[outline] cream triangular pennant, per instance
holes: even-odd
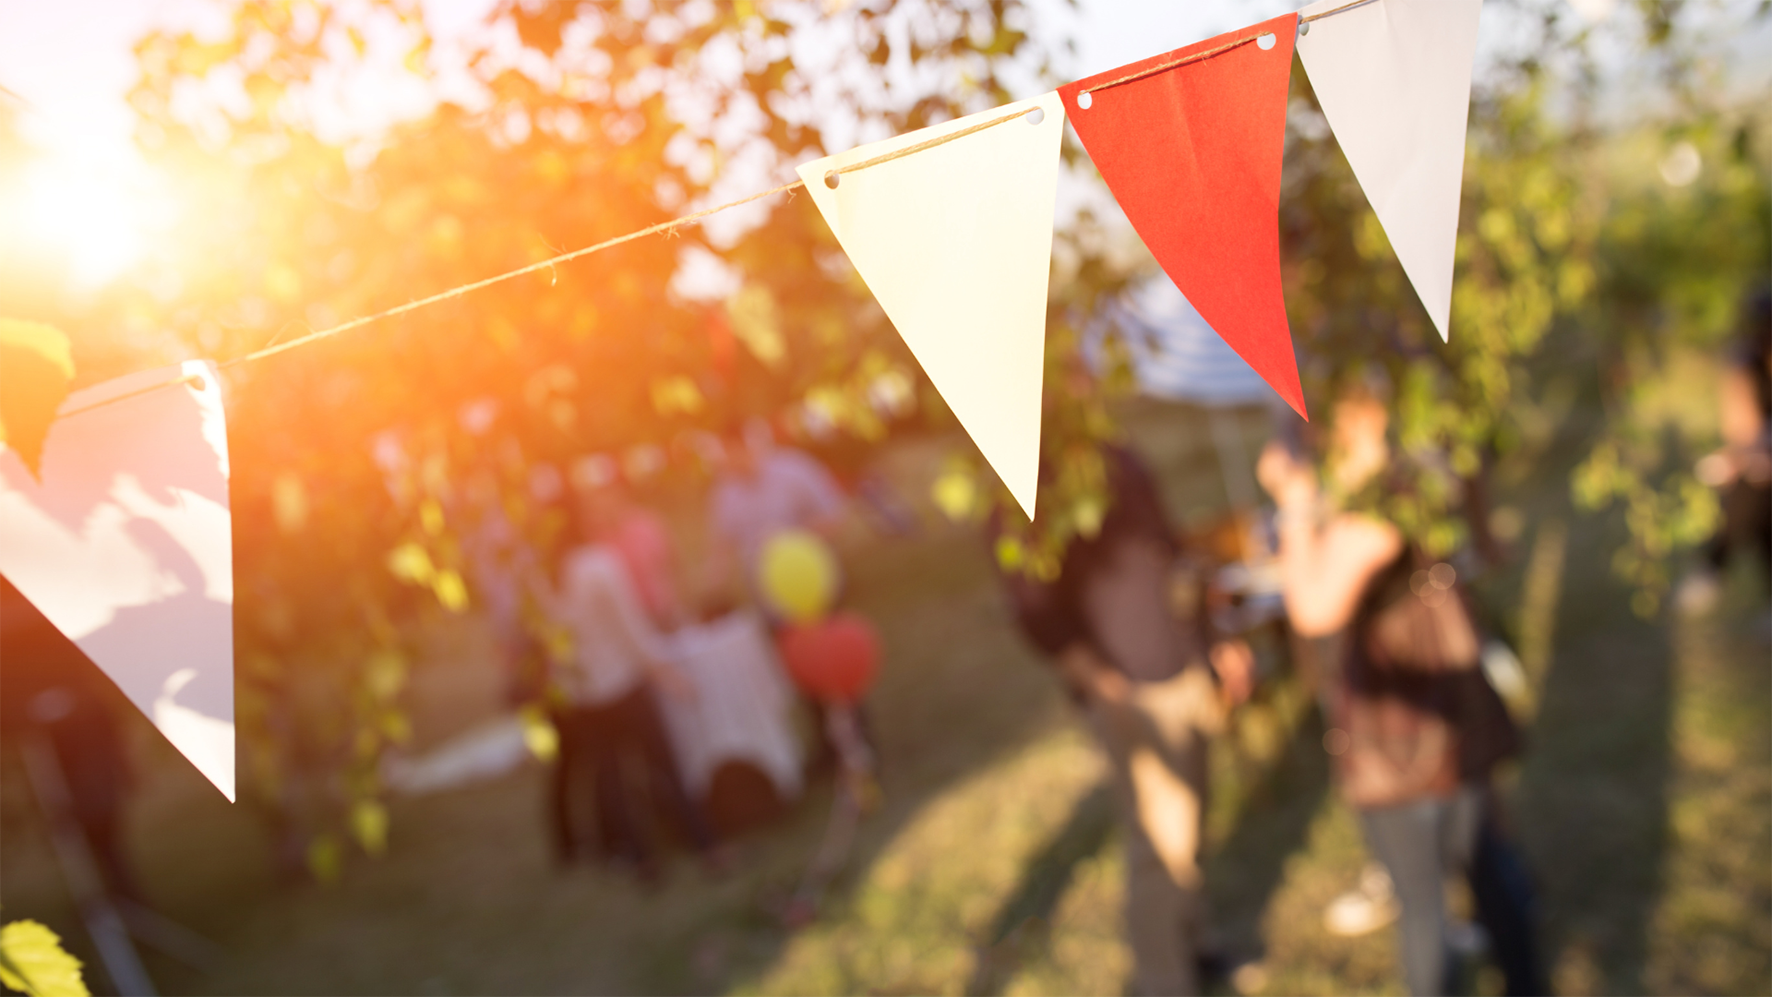
[[[1064,113],[1056,92],[815,160],[797,168],[813,200],[871,291],[950,408],[1026,513],[1034,516],[1038,474],[1044,335],[1056,191]],[[1005,118],[1009,119],[895,159],[836,174],[834,189],[826,180],[834,172]]]
[[[1296,46],[1325,116],[1417,293],[1443,339],[1447,338],[1471,79],[1481,0],[1377,0],[1310,21]],[[1299,12],[1304,19],[1345,5],[1345,0],[1320,0]]]
[[[235,798],[235,742],[233,676],[233,592],[228,449],[219,380],[213,364],[194,361],[119,378],[67,396],[45,442],[38,480],[13,451],[0,444],[0,572],[59,630],[74,642],[230,801]]]

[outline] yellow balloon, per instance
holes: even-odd
[[[838,572],[836,560],[827,544],[817,536],[804,530],[792,529],[774,535],[763,546],[759,561],[759,581],[764,597],[778,614],[794,623],[807,623],[821,618],[829,610],[835,594]]]

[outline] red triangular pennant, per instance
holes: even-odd
[[[1288,14],[1063,86],[1060,91],[1070,121],[1116,199],[1161,266],[1209,325],[1302,416],[1306,412],[1285,312],[1280,273],[1277,216],[1290,67],[1296,38],[1297,14]]]

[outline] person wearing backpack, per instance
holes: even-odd
[[[1254,658],[1242,640],[1214,640],[1202,613],[1178,614],[1169,585],[1181,549],[1152,473],[1132,449],[1110,445],[1100,449],[1111,502],[1097,530],[1067,543],[1057,577],[1044,580],[998,565],[1015,623],[1032,645],[1052,659],[1063,685],[1098,741],[1108,766],[1126,852],[1126,928],[1133,959],[1131,991],[1149,996],[1202,993],[1205,973],[1224,961],[1208,944],[1208,914],[1199,859],[1208,791],[1208,745],[1223,727],[1226,710],[1248,694]],[[1000,513],[986,528],[993,547],[1005,534]]]
[[[1344,394],[1334,407],[1324,487],[1309,464],[1278,439],[1263,450],[1257,476],[1278,505],[1277,525],[1285,602],[1292,628],[1301,639],[1340,648],[1315,670],[1329,725],[1323,744],[1333,758],[1342,793],[1357,812],[1369,846],[1389,872],[1401,907],[1399,945],[1407,987],[1416,995],[1454,993],[1456,971],[1448,950],[1443,880],[1451,871],[1465,874],[1509,995],[1548,993],[1535,941],[1533,890],[1522,859],[1504,831],[1490,777],[1497,764],[1519,752],[1519,734],[1480,665],[1482,642],[1475,617],[1454,565],[1428,557],[1387,520],[1326,502],[1324,492],[1353,496],[1381,487],[1393,460],[1386,439],[1389,418],[1379,390],[1362,383]]]

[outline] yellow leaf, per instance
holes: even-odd
[[[397,578],[415,584],[429,584],[436,576],[436,570],[426,550],[418,544],[409,542],[395,549],[388,557],[388,567]]]
[[[750,284],[741,289],[726,305],[733,334],[742,341],[750,352],[767,367],[776,368],[785,357],[785,342],[779,329],[775,300],[769,290],[762,285]]]
[[[652,386],[652,398],[654,406],[660,415],[668,416],[678,412],[693,414],[700,411],[704,405],[704,398],[691,378],[679,375],[655,381]]]
[[[371,694],[378,700],[388,700],[394,698],[403,687],[406,679],[405,661],[397,651],[385,649],[375,653],[370,659],[366,671],[366,684]]]
[[[406,70],[416,75],[424,75],[426,70],[430,47],[428,38],[410,50],[404,60]]]
[[[434,537],[441,534],[445,525],[445,519],[442,507],[434,498],[428,498],[421,505],[419,511],[421,527],[426,534]]]
[[[432,587],[440,603],[451,612],[460,612],[468,607],[468,594],[465,582],[459,573],[452,569],[446,569],[437,573]]]
[[[44,442],[74,375],[69,339],[60,330],[46,324],[12,319],[0,319],[0,443],[13,449],[33,475],[40,474],[39,466]]]
[[[375,800],[360,800],[354,805],[351,815],[352,830],[358,842],[369,855],[380,856],[386,849],[389,818],[386,808]]]
[[[955,468],[945,472],[933,483],[931,493],[933,501],[949,519],[958,522],[967,519],[972,513],[977,497],[977,485],[972,475],[961,469]]]
[[[1086,539],[1092,539],[1099,533],[1105,513],[1104,505],[1097,499],[1090,497],[1079,501],[1072,512],[1078,533]]]
[[[0,927],[0,982],[9,988],[40,997],[84,997],[90,993],[82,978],[80,961],[65,951],[55,933],[40,923],[30,920],[18,920]]]
[[[543,712],[537,708],[530,706],[520,710],[524,743],[533,755],[544,763],[553,761],[557,756],[559,748],[559,738],[557,730]]]
[[[998,563],[1002,570],[1009,572],[1016,571],[1024,562],[1026,554],[1025,548],[1017,538],[1004,536],[997,541],[995,552]]]
[[[379,721],[379,728],[383,736],[389,741],[395,744],[406,744],[411,740],[412,734],[411,724],[407,717],[401,712],[390,710],[382,715]]]

